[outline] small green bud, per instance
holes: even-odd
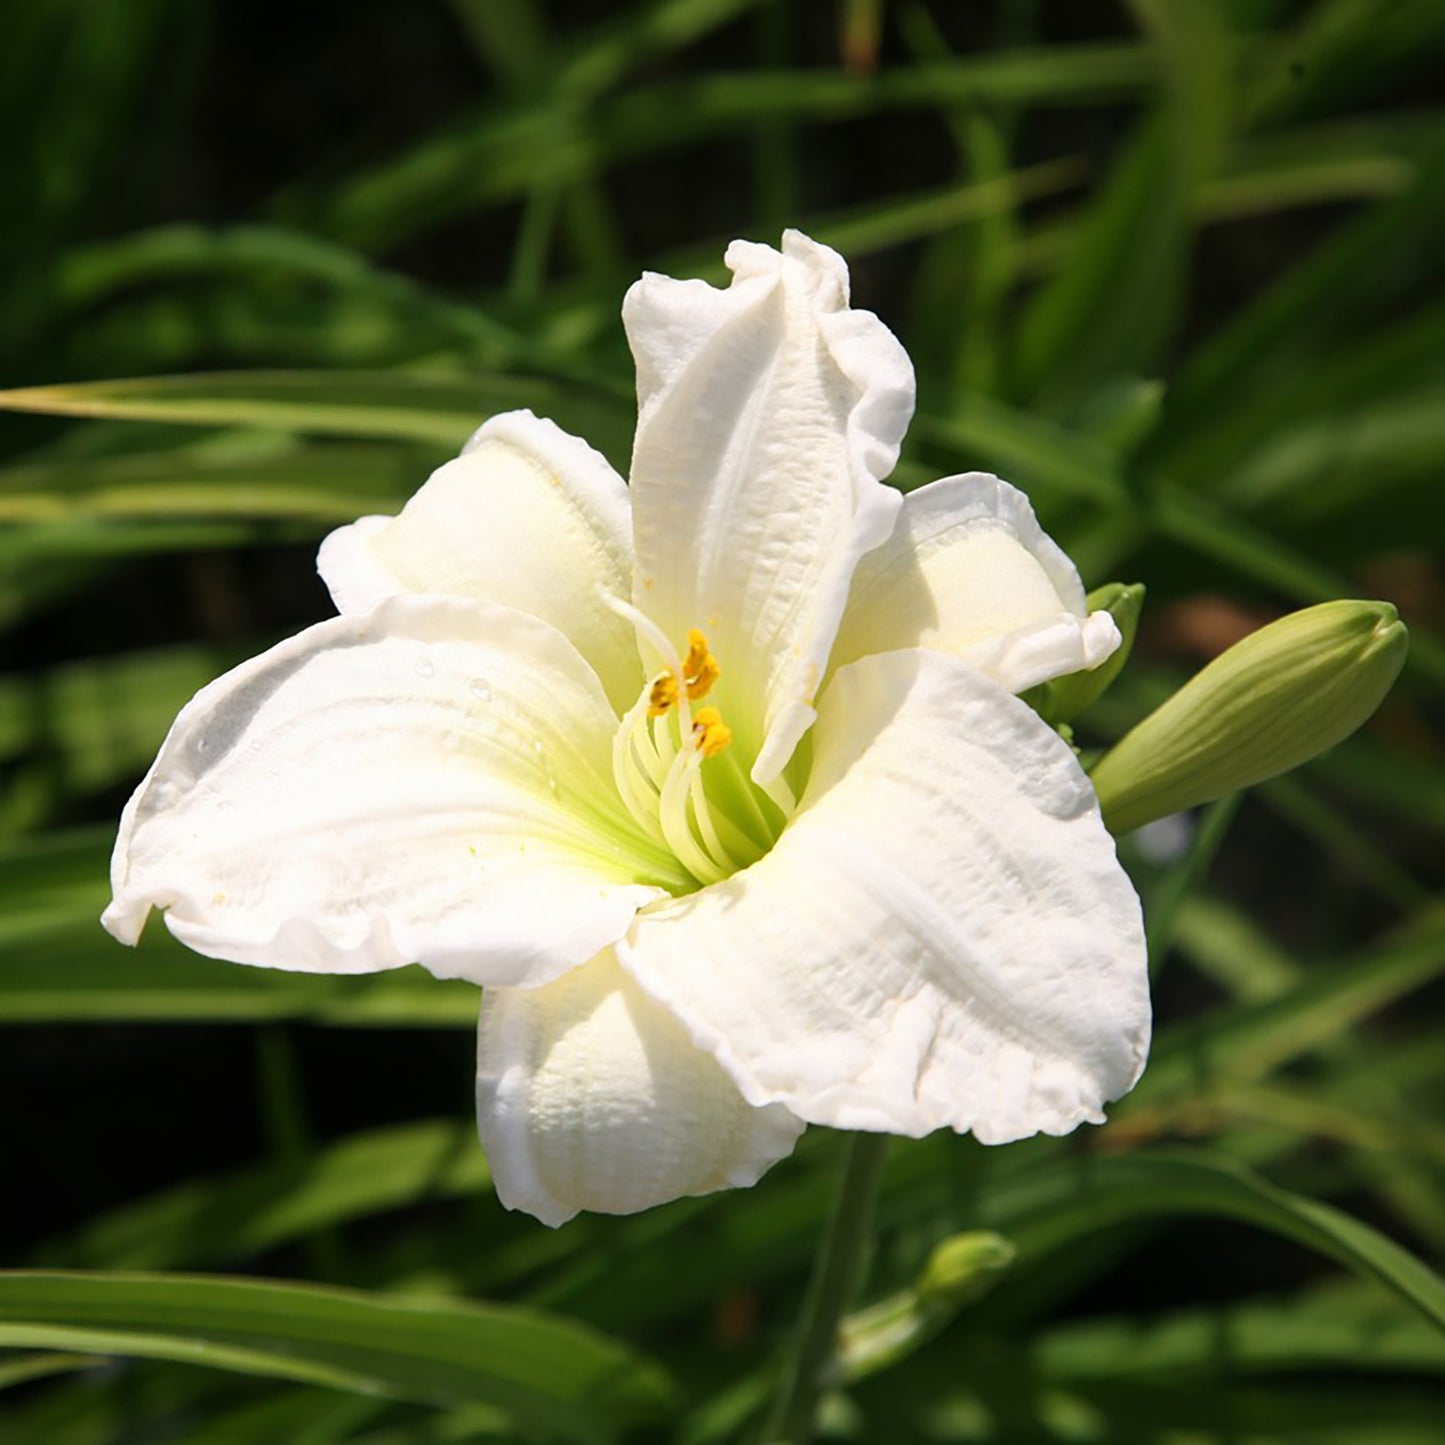
[[[955,1235],[938,1244],[914,1285],[847,1316],[840,1323],[836,1369],[839,1378],[856,1380],[899,1362],[945,1328],[963,1307],[984,1295],[1013,1262],[1016,1252],[1012,1244],[996,1232],[978,1231]]]
[[[1005,1237],[990,1231],[974,1231],[949,1237],[934,1249],[917,1283],[917,1291],[921,1300],[945,1300],[956,1304],[982,1293],[993,1283],[992,1276],[1009,1267],[1015,1259],[1016,1249]]]
[[[1139,623],[1145,592],[1142,584],[1109,583],[1091,592],[1086,600],[1089,613],[1105,609],[1112,615],[1121,632],[1122,644],[1112,655],[1093,669],[1068,675],[1030,689],[1024,696],[1046,722],[1057,727],[1073,720],[1102,695],[1116,678],[1130,654]]]
[[[1407,648],[1407,632],[1390,603],[1336,600],[1296,612],[1256,631],[1213,661],[1106,753],[1091,774],[1108,828],[1117,835],[1287,771],[1344,740],[1377,709],[1401,669]]]

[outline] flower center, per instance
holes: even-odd
[[[662,659],[662,669],[646,683],[614,734],[613,773],[619,794],[631,815],[650,836],[662,843],[700,884],[717,882],[753,862],[770,848],[784,821],[776,806],[760,795],[729,748],[733,735],[717,706],[692,707],[707,697],[723,672],[701,630],[690,630],[686,655],[680,655],[650,619],[628,605],[609,598],[610,605],[634,621],[641,639]]]

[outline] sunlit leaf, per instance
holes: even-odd
[[[394,1299],[348,1291],[215,1277],[13,1271],[0,1274],[0,1344],[167,1359],[441,1406],[476,1403],[504,1408],[523,1428],[578,1442],[611,1441],[626,1426],[663,1413],[672,1391],[660,1368],[620,1345],[578,1326],[515,1307]]]

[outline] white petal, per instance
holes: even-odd
[[[1145,956],[1139,901],[1117,861],[1088,782],[1068,747],[1023,703],[955,657],[919,651],[876,655],[839,670],[822,700],[812,775],[799,811],[768,856],[726,881],[642,913],[616,951],[624,967],[728,1068],[751,1103],[780,1102],[809,1122],[917,1135],[946,1125],[992,1143],[1102,1120],[1102,1104],[1128,1090],[1142,1069],[1150,1029]]]
[[[779,1105],[753,1109],[715,1060],[692,1044],[682,1026],[623,975],[610,950],[542,989],[486,989],[480,1020],[477,1085],[479,1130],[501,1202],[557,1227],[582,1210],[627,1215],[676,1198],[751,1185],[774,1163],[789,1154],[804,1125]]]
[[[102,921],[122,941],[134,943],[152,906],[164,908],[171,932],[198,952],[239,962],[306,971],[363,973],[418,961],[439,974],[507,984],[540,983],[585,960],[621,934],[636,909],[659,895],[644,872],[652,850],[621,810],[610,780],[610,736],[616,721],[592,670],[554,629],[521,613],[458,599],[399,597],[364,618],[337,618],[307,630],[209,685],[183,710],[123,818],[112,864],[113,901]]]
[[[322,543],[317,566],[341,613],[366,612],[386,597],[410,593],[446,594],[494,602],[544,619],[566,635],[595,669],[619,712],[632,704],[642,683],[641,663],[629,624],[598,602],[598,592],[625,597],[631,592],[630,514],[626,486],[599,452],[549,422],[520,411],[494,416],[475,433],[460,456],[437,470],[396,517],[366,517],[329,535]]]
[[[888,537],[900,500],[879,481],[892,470],[913,405],[913,373],[904,349],[874,314],[848,309],[848,276],[840,256],[790,231],[781,251],[736,241],[726,255],[734,276],[730,290],[648,274],[630,289],[622,313],[637,364],[640,414],[631,475],[638,576],[634,602],[679,643],[692,626],[707,633],[723,671],[717,699],[760,784],[778,775],[807,727],[858,556]]]
[[[1097,666],[1117,648],[1121,636],[1108,612],[1088,613],[1079,574],[1063,551],[1042,531],[1024,494],[991,474],[972,473],[939,480],[907,495],[894,535],[860,562],[833,657],[835,667],[874,653],[921,646],[960,655],[1015,693],[1054,677]]]

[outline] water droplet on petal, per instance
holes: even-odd
[[[428,678],[434,675],[435,669],[433,662],[428,658],[424,656],[417,659],[414,666],[415,673],[424,678]]]
[[[472,679],[469,684],[469,690],[472,696],[483,702],[490,702],[492,698],[492,689],[485,679],[478,677]]]
[[[558,790],[558,784],[551,764],[544,751],[544,743],[538,738],[533,740],[533,748],[544,777],[551,792],[555,795]]]

